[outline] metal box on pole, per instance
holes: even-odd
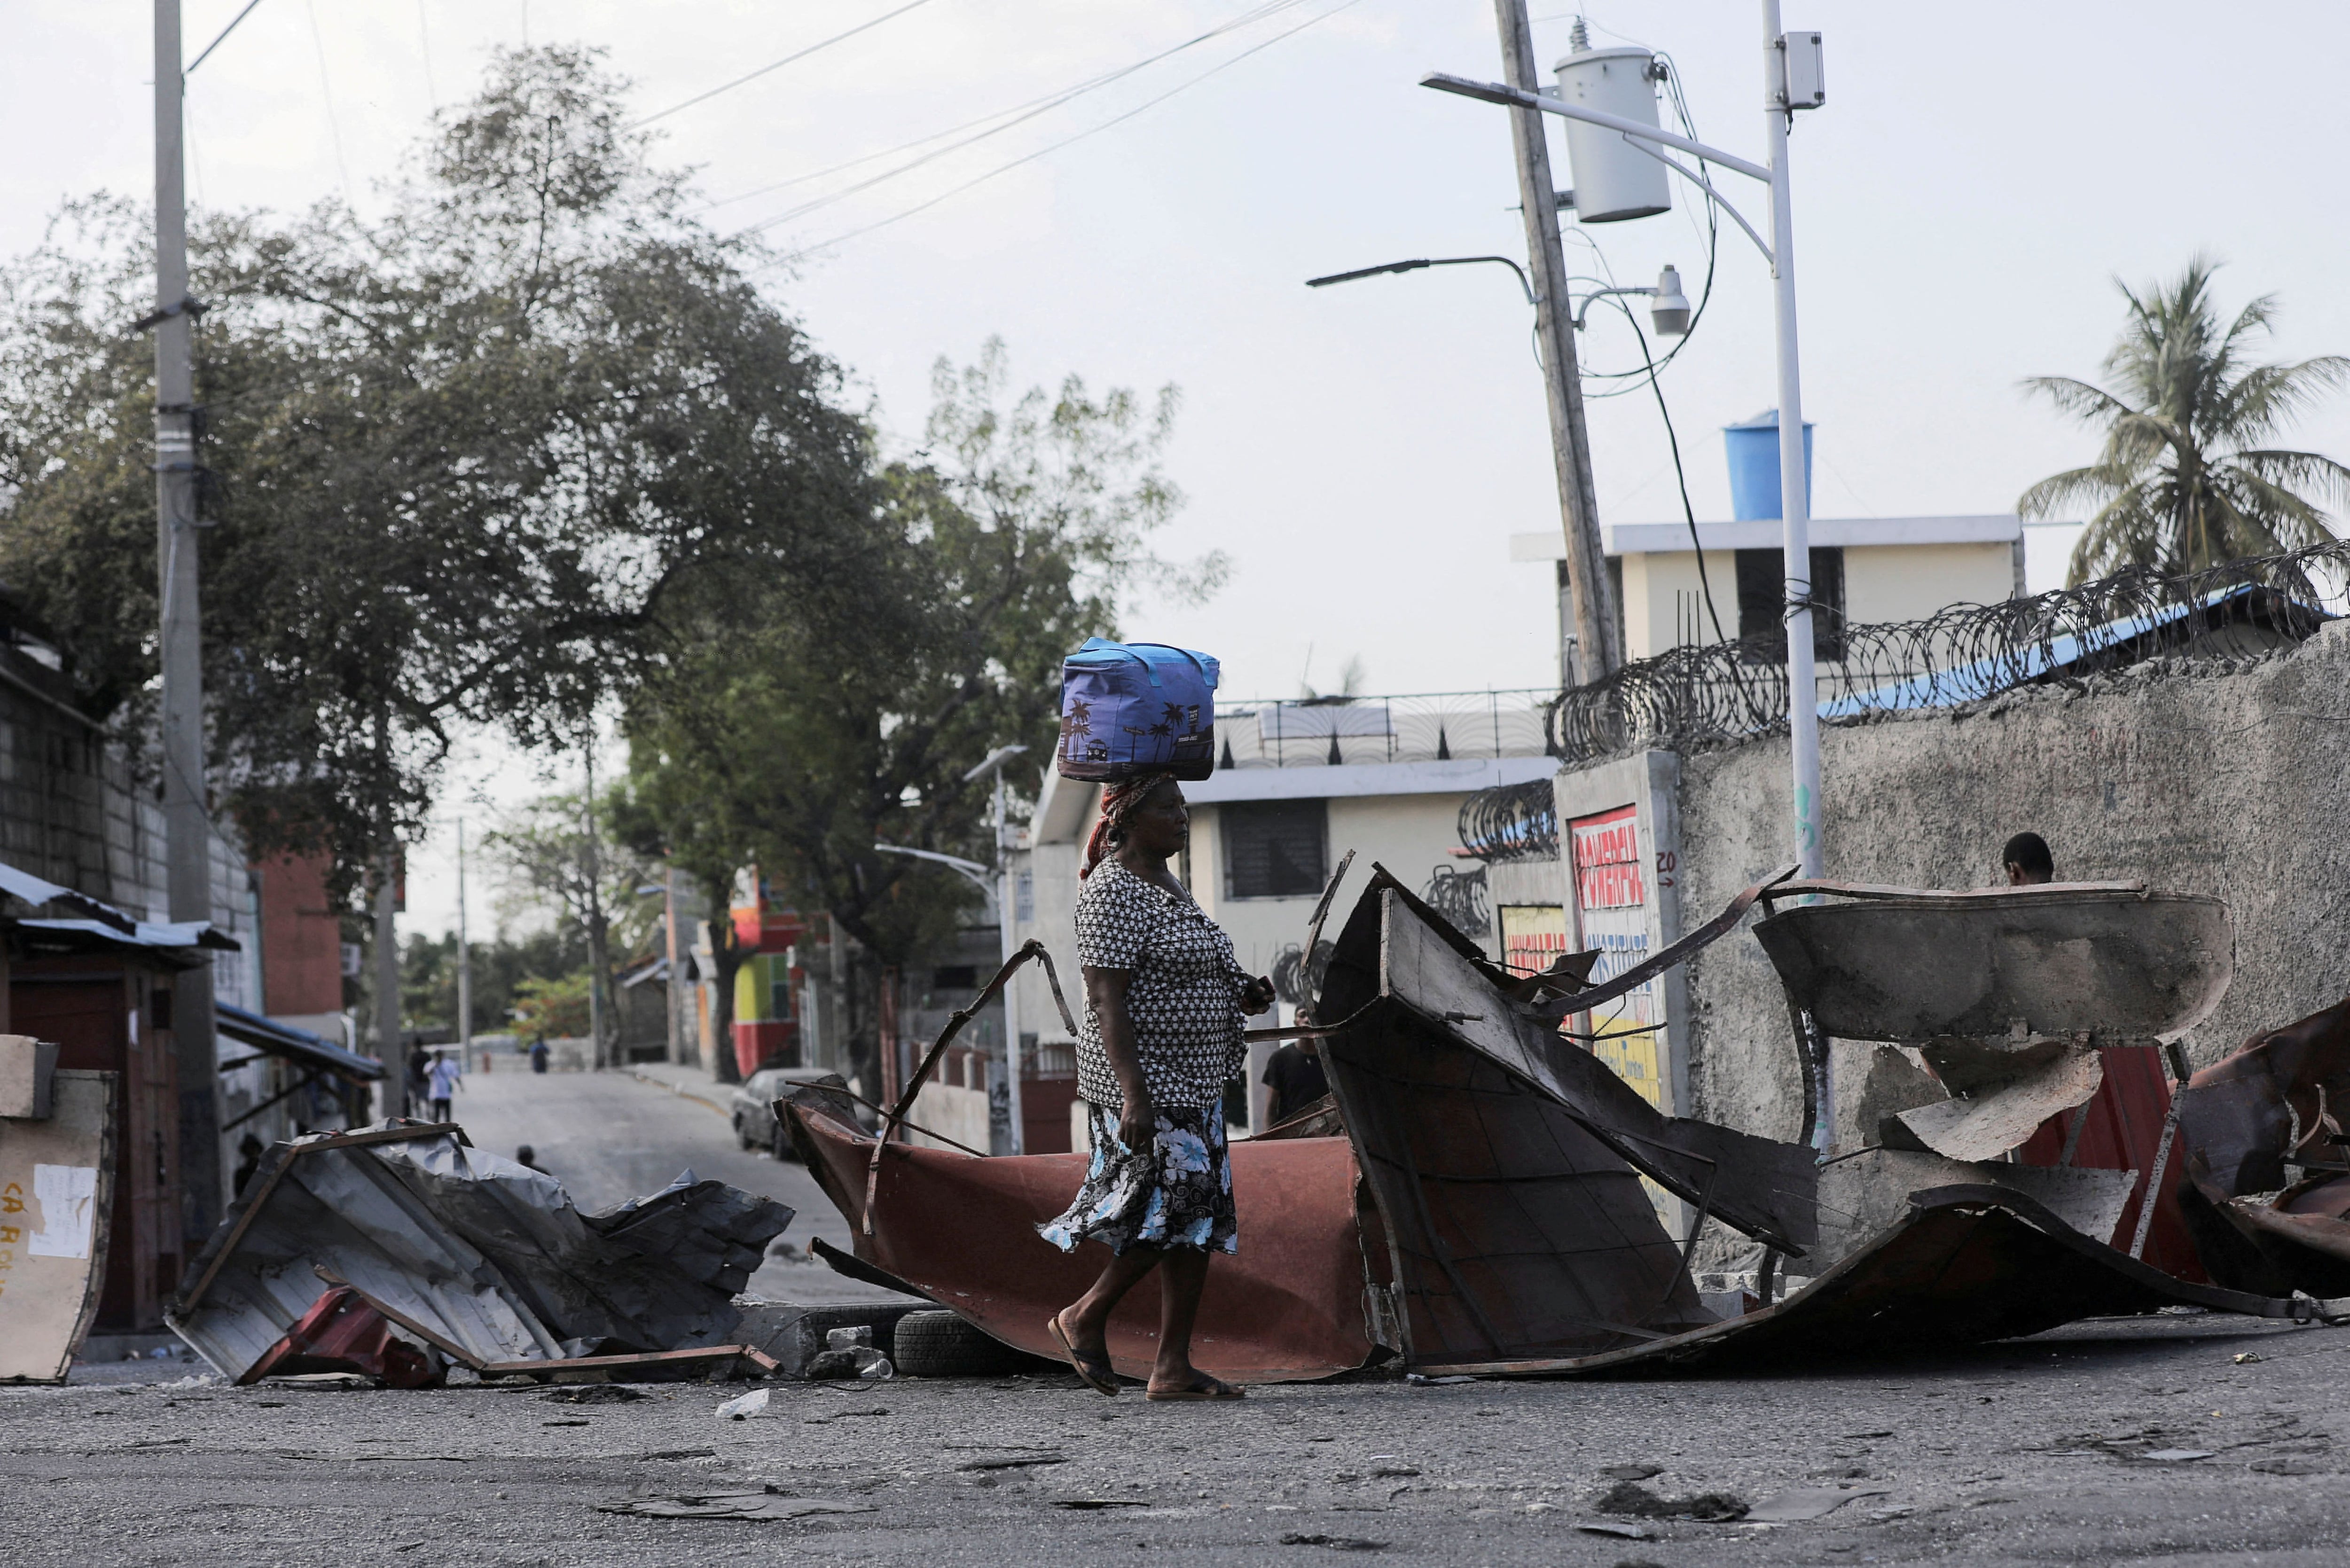
[[[1667,165],[1620,131],[1570,119],[1565,128],[1576,217],[1584,223],[1618,222],[1662,213],[1671,210],[1669,174]],[[1555,67],[1561,101],[1651,127],[1660,126],[1657,92],[1660,71],[1651,52],[1636,47],[1583,50],[1561,59]]]

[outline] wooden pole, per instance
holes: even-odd
[[[1564,530],[1576,649],[1568,684],[1586,684],[1614,671],[1621,662],[1613,601],[1599,531],[1574,337],[1573,317],[1544,119],[1539,110],[1511,108],[1510,114],[1532,277],[1538,295],[1536,314]],[[1524,0],[1495,0],[1505,82],[1529,93],[1542,90]]]

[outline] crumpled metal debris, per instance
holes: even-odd
[[[582,1215],[552,1177],[469,1146],[461,1130],[397,1121],[352,1133],[314,1136],[276,1147],[202,1253],[167,1321],[224,1375],[243,1380],[328,1291],[348,1289],[407,1335],[484,1371],[505,1372],[617,1352],[693,1356],[721,1346],[742,1317],[733,1300],[793,1214],[788,1206],[688,1174],[661,1191],[598,1214]]]
[[[2341,1108],[2350,1101],[2350,998],[2306,1018],[2254,1034],[2235,1054],[2193,1075],[2178,1096],[2180,1133],[2186,1147],[2189,1186],[2179,1193],[2180,1205],[2205,1266],[2214,1279],[2242,1289],[2329,1297],[2350,1294],[2350,1141],[2345,1140]]]

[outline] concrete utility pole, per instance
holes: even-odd
[[[1510,116],[1536,304],[1537,329],[1543,360],[1577,646],[1576,683],[1587,683],[1613,672],[1622,661],[1616,638],[1616,618],[1599,531],[1573,327],[1573,316],[1543,115],[1534,109],[1513,108]],[[1542,88],[1524,0],[1495,0],[1505,82],[1522,91],[1539,94]]]
[[[173,921],[209,921],[213,917],[201,659],[192,374],[192,325],[199,306],[190,297],[186,253],[181,18],[178,0],[155,0],[154,16],[156,299],[154,317],[156,369],[155,460],[161,609],[161,751],[170,915]],[[184,1240],[196,1244],[210,1236],[221,1215],[224,1188],[219,1118],[213,969],[207,960],[174,981],[172,1024],[176,1044]]]
[[[681,1011],[686,993],[682,977],[677,913],[677,880],[674,864],[663,865],[664,937],[667,971],[664,984],[668,1062],[681,1065],[685,1061]]]
[[[466,858],[463,818],[456,821],[457,868],[457,1031],[460,1064],[471,1070],[471,995],[470,950],[467,919]]]
[[[397,852],[388,845],[380,857],[377,876],[374,943],[376,964],[375,1005],[378,1046],[377,1057],[385,1066],[383,1115],[388,1117],[410,1115],[406,1057],[400,1033],[400,964],[396,938],[397,890],[396,887]]]

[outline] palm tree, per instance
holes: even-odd
[[[2276,307],[2273,295],[2254,299],[2223,330],[2209,288],[2217,265],[2199,254],[2174,283],[2139,294],[2117,283],[2128,306],[2127,326],[2103,365],[2114,391],[2064,377],[2037,377],[2023,383],[2082,421],[2105,427],[2105,443],[2095,463],[2044,479],[2022,493],[2017,507],[2026,517],[2045,517],[2084,503],[2096,507],[2070,559],[2071,583],[2135,566],[2182,574],[2234,559],[2326,543],[2335,537],[2310,493],[2335,503],[2350,497],[2350,468],[2319,454],[2262,446],[2294,413],[2350,378],[2350,358],[2329,355],[2293,364],[2249,364],[2244,352],[2254,333],[2266,331]]]

